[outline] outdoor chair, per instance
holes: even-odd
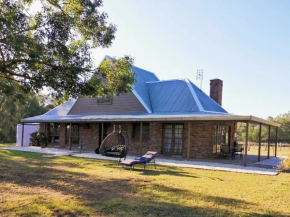
[[[225,157],[227,157],[231,155],[231,153],[229,145],[221,145],[220,156]]]
[[[237,155],[241,155],[240,156],[241,159],[243,157],[243,153],[244,149],[242,145],[240,145],[236,144],[233,148],[232,150],[232,154],[233,156]]]
[[[119,162],[119,165],[121,165],[120,169],[124,166],[130,166],[132,170],[133,167],[134,169],[134,165],[139,164],[143,164],[145,170],[147,164],[154,163],[155,168],[156,170],[155,157],[157,156],[157,152],[148,151],[146,154],[141,157],[136,157],[135,159],[131,160],[129,159],[122,161]]]
[[[121,161],[121,157],[125,159],[127,155],[129,146],[129,141],[127,137],[123,134],[122,135],[121,126],[119,126],[119,131],[116,131],[115,126],[114,124],[114,127],[113,132],[108,135],[103,141],[101,144],[101,146],[95,150],[96,155],[97,154],[99,153],[104,156],[116,158],[119,158],[119,162]]]

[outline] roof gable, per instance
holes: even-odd
[[[84,97],[78,98],[78,99],[73,107],[68,114],[71,115],[97,114],[128,114],[147,113],[146,109],[144,107],[133,93],[129,93],[125,94],[120,94],[116,96],[114,96],[111,102],[113,103],[109,104],[103,104],[97,103],[97,99],[95,98],[88,98]]]

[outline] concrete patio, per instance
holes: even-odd
[[[190,168],[210,170],[224,171],[233,172],[254,174],[269,175],[276,175],[280,172],[275,168],[280,165],[280,161],[284,159],[277,157],[272,157],[268,160],[266,156],[261,156],[261,161],[257,162],[257,155],[248,155],[248,161],[249,163],[247,167],[243,166],[243,158],[240,158],[240,156],[236,156],[232,159],[222,158],[221,157],[217,158],[204,159],[192,160],[186,160],[183,158],[177,158],[173,157],[167,158],[161,156],[156,158],[156,164],[159,165]],[[45,148],[35,147],[29,146],[31,147],[5,147],[1,149],[24,151],[40,153],[46,154],[43,157],[48,157],[71,156],[76,157],[96,159],[105,160],[118,161],[118,158],[113,158],[107,157],[97,154],[90,152],[84,152],[80,150],[75,150],[71,151],[62,149],[54,148]],[[135,156],[127,156],[128,159],[133,159]]]

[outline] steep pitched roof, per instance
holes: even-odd
[[[228,112],[224,109],[211,98],[189,80],[187,79],[177,79],[173,80],[157,81],[151,82],[147,82],[152,111],[155,113],[164,112],[209,112],[226,113]]]
[[[152,109],[154,113],[167,112],[198,112],[199,110],[196,102],[193,97],[191,92],[187,84],[184,80],[170,80],[166,81],[147,82]]]
[[[204,111],[216,112],[227,113],[227,111],[223,108],[215,101],[210,97],[194,84],[190,81],[189,82],[189,83],[196,95],[203,108]]]
[[[149,96],[147,83],[145,82],[155,81],[159,81],[159,80],[155,74],[151,72],[144,70],[133,65],[132,70],[135,74],[135,76],[136,82],[133,84],[134,86],[133,92],[138,99],[142,104],[148,112],[148,113],[152,113],[152,108]]]
[[[49,115],[60,116],[67,115],[73,106],[75,102],[75,100],[73,101],[69,101],[62,104],[45,113],[44,115]]]
[[[188,79],[180,79],[160,81],[157,76],[153,73],[135,66],[133,66],[132,70],[135,74],[136,82],[132,85],[134,85],[133,92],[134,94],[147,111],[148,113],[169,112],[207,112],[205,111],[221,113],[226,113],[228,112],[224,109],[211,98],[200,89],[192,82]],[[110,58],[108,55],[104,58]]]
[[[162,114],[175,115],[179,113],[191,113],[197,115],[203,114],[210,115],[216,113],[221,115],[223,114],[228,115],[227,111],[224,109],[200,89],[192,82],[187,79],[180,79],[160,81],[157,76],[153,73],[137,67],[133,65],[132,70],[135,74],[136,81],[134,84],[133,93],[148,112],[154,114]],[[37,117],[48,118],[54,116],[54,117],[75,116],[69,114],[76,101],[70,101],[58,106],[45,114]],[[78,114],[82,116],[86,114]],[[108,115],[106,112],[104,115]]]

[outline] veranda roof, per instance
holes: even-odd
[[[116,114],[106,115],[49,115],[43,115],[27,118],[21,120],[22,123],[39,123],[43,122],[66,123],[87,123],[110,122],[144,122],[161,121],[165,122],[176,121],[221,121],[231,122],[229,121],[238,122],[247,122],[254,123],[278,127],[281,125],[253,116],[249,115],[249,116],[229,114],[227,113],[195,112],[197,113],[177,113],[151,114],[142,114],[120,115]]]

